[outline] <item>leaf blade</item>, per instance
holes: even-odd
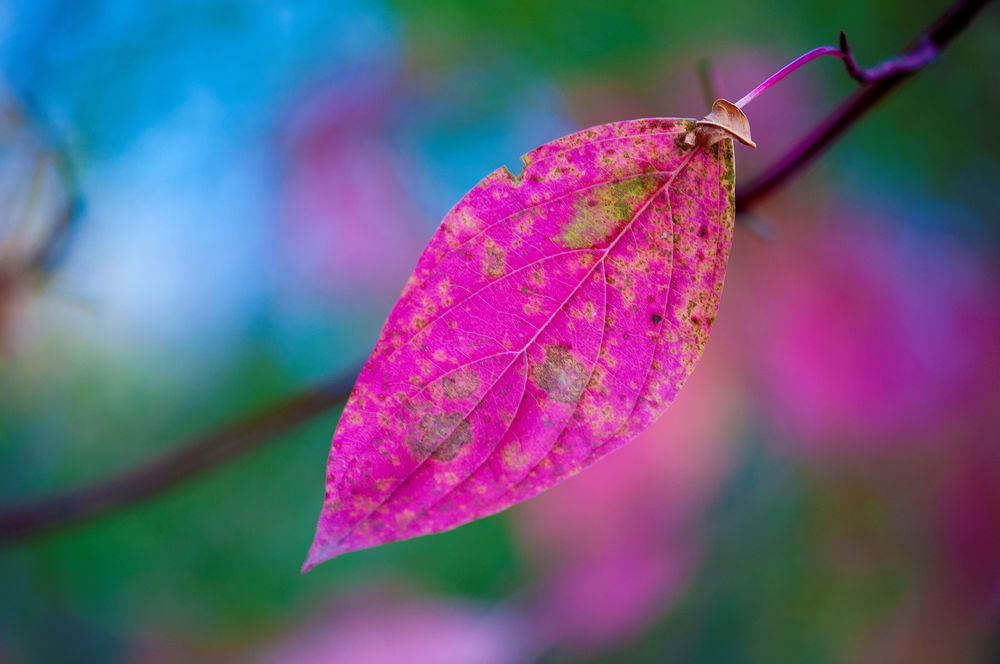
[[[504,167],[487,176],[454,207],[430,242],[390,317],[345,409],[331,449],[326,502],[306,567],[339,553],[452,527],[494,512],[541,491],[631,439],[666,408],[699,356],[718,305],[732,228],[732,144],[728,139],[708,148],[691,148],[682,139],[694,126],[693,121],[664,118],[603,125],[555,140],[524,156],[525,170],[516,180]]]

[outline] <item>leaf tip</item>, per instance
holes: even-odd
[[[331,538],[327,527],[323,518],[321,518],[316,534],[307,554],[306,559],[300,571],[304,574],[319,564],[335,557],[346,551],[339,547],[336,539]]]
[[[321,542],[318,538],[311,547],[301,569],[302,575],[308,572],[314,567],[319,564],[336,557],[350,549],[342,549],[330,543]]]
[[[318,551],[315,543],[310,549],[304,562],[301,568],[301,573],[304,574],[308,573],[313,567],[327,559]]]

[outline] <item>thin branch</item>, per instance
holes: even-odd
[[[328,411],[346,398],[354,382],[356,371],[349,371],[339,378],[324,385],[301,392],[265,410],[232,422],[217,430],[180,444],[173,450],[143,465],[107,479],[51,497],[10,507],[0,512],[0,543],[19,539],[76,523],[132,505],[215,468]]]
[[[62,494],[0,510],[0,543],[11,542],[116,511],[158,494],[179,483],[214,469],[280,434],[287,432],[332,408],[347,397],[355,374],[348,373],[323,386],[304,391],[263,412],[243,418],[216,431],[178,445],[176,450],[133,470]],[[856,67],[851,74],[869,85],[850,98],[772,167],[737,193],[738,211],[745,211],[788,181],[900,82],[929,63],[970,21],[989,0],[965,0],[956,3],[898,57],[866,70]]]
[[[935,60],[940,53],[969,23],[990,0],[961,0],[953,5],[899,55],[869,69],[860,69],[854,62],[842,33],[841,46],[848,57],[845,61],[852,76],[867,85],[850,97],[794,146],[771,167],[736,192],[737,212],[747,211],[805,168],[879,101],[905,80]]]

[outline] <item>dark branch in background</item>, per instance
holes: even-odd
[[[52,497],[0,510],[0,542],[8,542],[48,531],[127,507],[214,468],[331,409],[348,396],[355,374],[351,372],[335,379],[323,386],[305,391],[265,411],[233,422],[216,431],[180,444],[175,450],[138,468],[108,479]],[[842,42],[850,75],[868,85],[838,108],[771,168],[736,193],[738,211],[745,211],[788,181],[876,103],[906,78],[932,61],[990,0],[958,1],[900,55],[870,69],[863,70],[852,63],[846,43]]]
[[[230,423],[218,430],[187,441],[159,458],[117,476],[49,498],[17,506],[0,513],[0,542],[12,540],[91,518],[138,502],[162,492],[183,481],[212,469],[324,413],[343,401],[353,385],[355,372],[351,372],[325,385],[304,391],[263,411]]]
[[[83,201],[80,196],[75,171],[66,146],[57,134],[44,119],[44,115],[30,97],[25,97],[19,107],[14,99],[9,99],[5,115],[14,125],[14,130],[30,134],[33,143],[38,142],[33,161],[34,173],[23,223],[27,225],[35,211],[47,165],[54,167],[64,187],[66,200],[52,219],[39,239],[31,247],[18,247],[19,238],[17,232],[13,232],[8,246],[0,246],[0,289],[0,349],[1,353],[7,311],[6,306],[23,287],[44,285],[52,275],[65,254],[69,239],[83,210]]]
[[[16,264],[4,267],[11,271],[16,271],[35,280],[43,281],[50,277],[65,254],[67,242],[83,210],[83,200],[80,194],[75,170],[67,146],[46,120],[41,110],[29,95],[20,99],[21,107],[13,107],[8,110],[8,117],[12,118],[16,125],[23,125],[25,131],[31,132],[43,147],[37,159],[50,158],[61,179],[66,191],[66,202],[41,239],[33,248],[16,257]]]
[[[845,61],[851,76],[866,86],[852,95],[795,145],[771,167],[736,192],[737,213],[748,210],[800,172],[811,162],[829,148],[836,139],[854,124],[879,101],[917,71],[934,61],[940,53],[969,23],[990,0],[961,0],[953,5],[899,55],[869,69],[862,69],[856,66],[845,38],[841,32],[841,48],[848,57]]]
[[[44,114],[31,95],[24,97],[23,104],[26,115],[32,119],[32,124],[53,155],[54,164],[66,189],[67,202],[50,227],[43,241],[25,258],[24,265],[37,279],[46,280],[51,276],[66,253],[67,245],[72,234],[83,211],[84,203],[79,187],[75,168],[67,145],[48,122],[44,118]]]

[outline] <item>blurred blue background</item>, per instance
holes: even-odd
[[[941,58],[863,120],[824,159],[753,212],[780,232],[769,244],[739,225],[716,331],[689,386],[656,427],[612,457],[540,498],[453,532],[352,554],[298,575],[321,502],[325,460],[337,411],[139,507],[0,550],[0,662],[330,661],[335,662],[977,662],[1000,658],[1000,273],[996,182],[1000,181],[999,13],[993,5]],[[863,64],[890,56],[945,8],[940,2],[571,2],[297,2],[0,0],[0,505],[87,483],[153,457],[182,440],[352,367],[364,359],[424,244],[448,209],[484,175],[542,143],[584,126],[637,117],[704,115],[696,63],[709,58],[724,96],[738,97],[795,55],[847,31]],[[832,58],[795,74],[747,108],[760,150],[737,149],[737,182],[759,172],[855,86]],[[83,203],[49,271],[20,268],[75,199]]]

